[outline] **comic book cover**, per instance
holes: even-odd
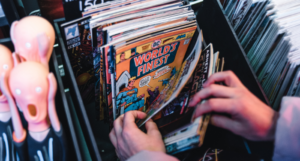
[[[76,77],[76,81],[82,98],[84,103],[88,103],[94,100],[95,96],[94,86],[96,79],[94,75],[93,58],[91,42],[91,36],[90,32],[89,23],[90,17],[85,17],[69,22],[65,23],[61,25],[61,29],[64,40],[69,58],[73,69],[74,76]]]
[[[150,39],[117,49],[115,57],[116,59],[116,106],[117,114],[122,114],[128,111],[137,110],[146,111],[147,109],[157,98],[165,85],[163,80],[171,78],[180,68],[191,39],[193,37],[196,27],[194,27],[185,31],[183,30],[156,37]]]
[[[157,90],[161,90],[163,86],[159,80],[170,78],[171,74],[176,73],[179,69],[188,46],[197,26],[192,27],[156,36],[155,37],[126,46],[116,49],[115,61],[116,67],[116,95],[115,99],[116,107],[116,111],[119,110],[118,114],[136,109],[145,110],[146,106],[151,102],[153,98],[149,97],[151,92]],[[111,89],[111,76],[109,72],[109,59],[108,61],[109,46],[105,46],[106,79],[107,89]],[[147,65],[148,62],[148,71],[146,67],[144,72],[142,68]],[[132,92],[132,95],[125,95],[129,92]],[[111,96],[111,93],[107,93],[108,96]],[[154,52],[150,57],[148,55]],[[177,47],[182,46],[181,49]],[[113,110],[112,106],[109,107]],[[170,55],[172,52],[172,58]],[[145,82],[147,78],[147,82]],[[107,99],[113,98],[111,97]]]
[[[139,120],[137,123],[139,127],[143,126],[145,122],[152,118],[156,115],[160,113],[162,109],[163,109],[179,95],[179,94],[190,78],[199,60],[201,52],[201,47],[202,43],[201,39],[203,34],[199,34],[196,44],[195,44],[193,49],[189,54],[188,52],[188,57],[185,59],[180,68],[180,70],[177,70],[170,78],[168,82],[165,86],[160,92],[159,90],[159,94],[157,97],[150,105],[147,109],[146,112],[147,116],[144,120]]]
[[[173,11],[171,10],[167,10],[165,11],[161,11],[148,13],[145,15],[140,16],[136,15],[136,17],[132,16],[131,19],[127,19],[123,20],[124,19],[118,19],[121,21],[117,21],[112,23],[102,23],[105,25],[101,25],[95,26],[91,29],[92,31],[92,41],[93,47],[94,65],[94,69],[95,75],[98,80],[96,81],[95,88],[96,96],[95,94],[96,102],[96,106],[100,106],[100,120],[103,120],[105,115],[104,115],[103,111],[109,110],[108,109],[108,107],[104,98],[105,89],[103,86],[103,80],[104,74],[100,74],[100,71],[103,71],[103,66],[100,66],[100,63],[103,63],[103,58],[100,58],[100,47],[104,45],[105,43],[103,37],[103,29],[109,26],[121,23],[122,22],[149,16],[157,14],[166,12],[169,13],[173,13]],[[184,11],[188,8],[183,8]]]

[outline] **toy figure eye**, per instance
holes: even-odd
[[[42,89],[40,88],[42,87],[37,87],[36,90],[37,93],[40,93]]]
[[[15,91],[17,95],[20,95],[21,94],[21,90],[20,89],[16,89]]]
[[[3,67],[3,69],[8,69],[8,65],[6,64],[4,64]]]
[[[31,45],[30,43],[26,43],[25,45],[28,49],[29,47],[30,49]]]

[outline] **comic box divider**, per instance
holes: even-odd
[[[220,57],[225,57],[225,63],[224,70],[232,70],[239,78],[246,87],[255,95],[261,100],[265,103],[269,105],[269,101],[264,92],[261,85],[258,81],[257,77],[251,66],[241,45],[235,33],[223,11],[219,0],[204,0],[203,3],[192,6],[196,14],[197,18],[197,22],[203,33],[204,41],[205,39],[206,44],[212,43],[214,47],[214,51],[220,51]],[[273,153],[273,146],[274,146],[272,142],[254,142],[246,140],[241,137],[234,134],[226,130],[210,126],[209,125],[207,132],[205,140],[203,146],[229,148],[234,149],[238,151],[250,153],[261,157],[267,160],[271,160]]]
[[[69,155],[69,158],[69,159],[74,160],[82,160],[82,156],[79,147],[76,134],[75,132],[74,123],[72,120],[72,115],[71,117],[69,105],[64,91],[64,86],[63,84],[61,75],[59,70],[58,67],[60,64],[55,51],[56,50],[54,47],[51,59],[49,64],[50,68],[50,72],[54,72],[57,82],[57,90],[55,104],[56,102],[56,107],[60,107],[62,108],[57,108],[57,113],[59,117],[59,119],[64,129],[66,136],[69,152],[69,154],[71,154],[75,153],[77,155]],[[62,115],[63,108],[64,110],[63,114]]]
[[[74,116],[73,121],[77,118],[79,122],[82,130],[81,129],[85,142],[86,140],[87,148],[81,148],[81,154],[88,153],[89,153],[90,156],[92,160],[102,161],[98,148],[94,133],[95,134],[100,130],[95,127],[99,127],[99,125],[97,122],[95,126],[95,124],[96,120],[93,119],[97,117],[95,116],[90,116],[91,114],[88,115],[87,113],[91,113],[86,109],[90,109],[95,110],[94,106],[92,107],[85,107],[78,88],[71,64],[70,63],[64,42],[62,38],[61,31],[59,26],[66,21],[63,17],[60,19],[54,20],[54,26],[58,41],[61,51],[61,57],[63,61],[63,65],[65,74],[66,83],[63,85],[68,86],[69,91],[68,95],[69,94],[71,98],[68,100],[75,110],[77,114],[77,116],[78,117]],[[91,125],[94,125],[94,128],[92,129]],[[102,129],[103,132],[106,129]],[[85,160],[83,155],[83,160]],[[94,112],[93,112],[94,115],[96,113]],[[81,139],[83,138],[79,138],[77,139]],[[67,89],[67,87],[64,88]]]

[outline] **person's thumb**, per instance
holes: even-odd
[[[161,135],[156,124],[156,123],[151,120],[150,120],[146,122],[145,127],[147,131],[147,134],[152,137],[160,137],[161,139]]]

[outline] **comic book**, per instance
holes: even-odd
[[[90,32],[89,23],[90,17],[84,17],[62,24],[61,29],[63,37],[66,47],[67,51],[73,70],[80,93],[84,103],[88,103],[95,100],[95,93],[94,86],[96,79],[94,74],[93,59],[91,41],[91,36]]]
[[[196,29],[196,25],[192,27],[183,29],[163,34],[135,43],[116,49],[114,55],[110,57],[109,54],[111,49],[109,45],[103,47],[105,55],[106,79],[107,89],[111,89],[111,93],[106,93],[109,97],[107,102],[111,102],[116,105],[109,108],[114,110],[115,117],[122,113],[132,110],[146,110],[147,106],[153,98],[149,99],[151,91],[160,90],[163,88],[163,84],[159,80],[170,78],[170,76],[178,71],[181,66],[182,62],[191,39]],[[115,71],[109,71],[110,65],[113,67],[113,63],[108,61],[114,60],[116,67]],[[116,88],[116,95],[112,97],[113,91],[113,84]],[[116,79],[111,79],[113,75]],[[129,96],[127,92],[132,92]],[[115,84],[111,83],[115,80]],[[115,72],[115,77],[114,74],[110,72]],[[112,98],[113,101],[108,100]]]
[[[165,86],[159,93],[157,97],[151,104],[146,111],[147,116],[144,120],[139,120],[137,123],[139,127],[143,126],[148,120],[152,118],[173,101],[180,93],[183,88],[189,80],[193,72],[196,67],[200,57],[201,52],[202,40],[202,34],[200,33],[194,46],[193,50],[189,53],[179,69],[181,70],[174,71],[174,74],[169,78],[168,82]]]
[[[184,151],[194,148],[199,147],[203,144],[206,131],[210,118],[210,114],[206,114],[197,118],[193,120],[193,114],[195,109],[190,107],[189,111],[184,115],[187,117],[182,117],[179,122],[185,122],[190,121],[190,123],[183,125],[182,124],[178,126],[178,124],[173,122],[171,126],[177,129],[167,134],[163,135],[164,141],[166,147],[167,153],[171,154],[175,154]],[[202,84],[203,85],[210,75],[214,73],[218,67],[218,51],[214,55],[212,45],[213,44],[209,44],[203,51],[201,55],[201,58],[194,72],[193,77],[193,87],[191,90],[191,96],[202,89]],[[224,59],[222,59],[222,64],[220,68],[222,71],[224,64]],[[162,130],[166,127],[160,127],[160,131],[164,131]],[[201,104],[205,102],[207,100],[202,100]]]
[[[196,27],[197,26],[186,29],[184,29],[166,34],[155,37],[123,47],[116,49],[115,61],[116,63],[116,94],[115,99],[116,103],[117,115],[132,110],[137,110],[146,111],[147,109],[157,97],[157,93],[161,92],[165,85],[162,80],[169,79],[179,71],[184,57],[189,45],[190,41],[194,34]]]
[[[132,14],[126,13],[118,16],[114,14],[115,18],[111,17],[108,19],[103,19],[99,18],[90,21],[90,28],[92,36],[93,55],[94,59],[94,72],[97,79],[95,86],[95,94],[97,110],[99,107],[100,115],[99,119],[101,120],[105,119],[109,112],[109,108],[111,101],[107,102],[110,92],[107,94],[106,90],[110,91],[112,90],[106,88],[105,77],[106,77],[104,68],[103,63],[104,58],[102,54],[101,56],[101,51],[100,47],[106,44],[106,40],[103,31],[106,27],[118,24],[123,22],[130,21],[137,19],[151,16],[164,13],[168,13],[171,14],[177,12],[184,11],[189,9],[189,7],[179,7],[183,4],[180,2],[175,2],[177,3],[164,5],[155,8],[142,11],[137,14]]]

